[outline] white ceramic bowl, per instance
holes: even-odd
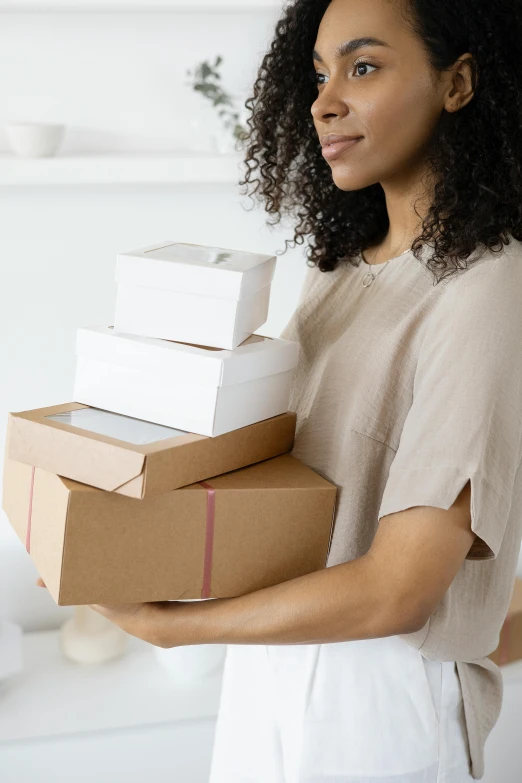
[[[168,673],[172,681],[180,688],[189,687],[197,683],[203,678],[216,672],[224,663],[227,644],[203,644],[201,645],[190,645],[170,648],[154,647],[154,651],[159,662]]]
[[[5,128],[7,137],[12,149],[18,156],[25,157],[49,157],[54,155],[58,149],[62,141],[65,129],[65,125],[59,124],[38,123],[30,122],[22,123],[6,123]]]

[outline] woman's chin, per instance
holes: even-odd
[[[374,183],[368,178],[359,176],[350,171],[348,167],[340,165],[336,166],[332,165],[332,178],[335,184],[340,190],[349,191],[355,191],[363,189]],[[337,161],[333,161],[334,165]]]

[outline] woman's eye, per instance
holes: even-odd
[[[311,75],[311,79],[314,84],[319,85],[326,83],[318,80],[321,78],[327,78],[325,74],[314,71]],[[378,68],[367,61],[359,61],[354,64],[354,71],[360,68]],[[359,77],[367,75],[367,73],[360,73],[359,71],[358,75]]]
[[[365,67],[375,68],[377,67],[368,62],[364,61],[359,61],[355,63],[354,64],[354,70],[357,70],[362,67],[367,68]],[[357,75],[361,76],[366,75],[366,73],[360,74],[360,73]]]
[[[309,78],[311,83],[317,86],[318,84],[322,84],[323,83],[318,81],[318,78],[326,75],[319,73],[315,70],[311,70],[307,75]]]

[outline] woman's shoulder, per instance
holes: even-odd
[[[488,301],[492,303],[487,307],[508,308],[512,306],[518,310],[520,306],[522,294],[522,242],[510,235],[507,244],[503,244],[501,248],[493,249],[482,246],[476,249],[467,260],[466,266],[444,279],[441,284],[443,295],[437,298],[441,309],[470,306]]]
[[[496,278],[507,281],[513,276],[522,275],[522,242],[511,235],[507,235],[507,245],[503,241],[501,246],[493,249],[481,245],[472,253],[468,260],[468,266],[454,277],[456,282],[465,280],[469,282],[475,278],[479,280],[486,279],[492,280]]]
[[[499,339],[498,351],[511,349],[506,355],[507,361],[512,357],[517,345],[518,335],[522,333],[522,242],[511,237],[509,243],[499,250],[483,249],[474,253],[468,267],[445,279],[427,319],[423,344],[429,351],[431,342],[435,347],[451,341],[454,350],[468,350],[472,342],[479,346],[487,333],[497,332]]]

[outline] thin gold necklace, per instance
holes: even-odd
[[[390,261],[400,257],[411,251],[411,247],[410,247],[398,256],[390,258],[379,271],[374,275],[370,269],[363,279],[362,283],[363,287],[368,287],[372,284],[374,279],[382,272]],[[375,253],[372,259],[372,263],[373,262],[380,248],[382,247],[384,240],[383,241]],[[361,250],[360,255],[361,260],[365,263],[363,256]]]

